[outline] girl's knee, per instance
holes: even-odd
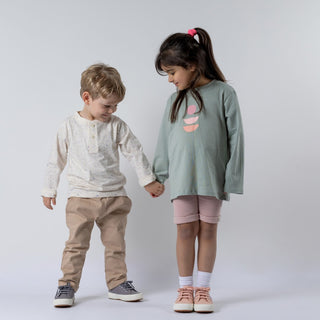
[[[179,238],[182,239],[186,240],[191,239],[195,239],[198,234],[199,230],[199,223],[197,222],[191,222],[193,223],[189,223],[181,224],[177,225],[178,235]]]
[[[206,222],[201,221],[200,226],[200,233],[202,238],[209,239],[215,238],[217,234],[217,224],[206,223]]]

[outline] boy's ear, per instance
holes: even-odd
[[[85,104],[89,104],[91,100],[91,96],[90,96],[89,92],[85,91],[84,93],[83,91],[82,98]]]

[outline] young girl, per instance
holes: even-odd
[[[210,281],[216,254],[217,230],[222,200],[229,200],[229,193],[243,194],[243,135],[240,111],[236,94],[233,88],[228,85],[214,58],[211,41],[207,32],[199,27],[184,33],[177,33],[168,37],[161,46],[155,62],[157,73],[168,75],[168,81],[176,85],[177,91],[169,98],[162,122],[154,160],[154,171],[159,182],[163,183],[170,176],[171,197],[174,209],[174,221],[177,225],[177,243],[176,248],[180,287],[178,291],[179,295],[174,305],[174,310],[178,312],[213,312],[213,304],[209,292]],[[193,288],[193,270],[195,258],[195,242],[198,238],[197,265],[198,269],[196,286]]]

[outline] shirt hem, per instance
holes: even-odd
[[[228,193],[227,194],[204,192],[199,192],[185,191],[187,192],[182,192],[175,194],[171,194],[171,202],[175,199],[180,196],[194,195],[205,196],[210,196],[215,197],[220,200],[229,201],[230,199],[230,197]]]
[[[110,197],[127,196],[126,190],[123,188],[122,190],[112,191],[91,191],[78,189],[70,190],[68,193],[68,198],[72,197],[89,198],[97,198]]]

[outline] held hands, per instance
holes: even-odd
[[[163,194],[163,193],[165,189],[164,185],[156,181],[154,181],[144,187],[147,192],[153,197],[158,197]]]
[[[46,205],[44,206],[51,210],[53,210],[53,209],[52,205],[56,205],[56,198],[46,197],[42,196],[43,200],[43,204]]]

